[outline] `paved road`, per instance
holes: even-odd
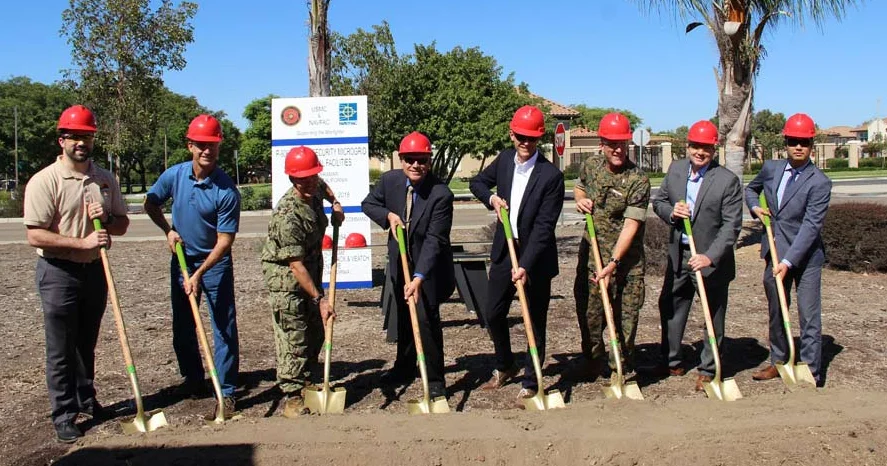
[[[870,179],[834,180],[832,203],[868,201],[887,204],[887,178],[872,178]],[[472,229],[487,225],[494,221],[494,215],[476,201],[457,202],[454,218],[454,229]],[[145,214],[131,215],[131,224],[127,234],[114,240],[121,241],[163,240],[163,236]],[[242,212],[239,237],[258,237],[266,235],[270,211],[258,211],[256,212]],[[25,243],[25,230],[20,219],[0,219],[0,244]],[[563,222],[577,222],[583,218],[575,212],[575,202],[567,200],[564,205]],[[379,229],[373,224],[374,231]]]

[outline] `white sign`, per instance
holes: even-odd
[[[367,102],[366,96],[337,96],[333,97],[286,98],[273,99],[271,108],[272,126],[272,205],[276,206],[278,201],[292,185],[284,171],[284,157],[291,148],[302,145],[309,147],[316,152],[323,167],[320,177],[328,183],[341,203],[346,214],[346,219],[339,231],[337,288],[367,288],[372,286],[371,252],[369,248],[345,249],[345,239],[352,234],[363,235],[368,247],[371,243],[370,220],[361,212],[360,204],[369,192],[369,168]],[[324,250],[324,284],[328,284],[331,255],[331,250]],[[325,210],[328,216],[332,207],[325,205]],[[331,225],[326,234],[332,237]]]
[[[638,128],[633,132],[632,139],[635,145],[643,147],[649,143],[651,135],[649,131],[643,128]]]

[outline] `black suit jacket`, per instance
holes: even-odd
[[[519,265],[525,269],[529,276],[550,279],[559,274],[555,229],[558,218],[562,210],[565,190],[563,173],[540,154],[530,177],[520,205],[516,227],[519,239]],[[492,188],[496,188],[496,194],[512,206],[511,193],[514,170],[515,149],[508,149],[501,152],[493,162],[470,181],[470,190],[488,209],[492,209],[488,199],[493,195]],[[497,222],[491,253],[491,261],[495,264],[510,261],[502,222]]]
[[[407,176],[400,170],[392,170],[384,174],[361,204],[363,213],[384,229],[390,228],[387,217],[390,212],[396,213],[405,222],[410,221],[407,245],[413,273],[421,273],[425,278],[421,289],[429,304],[436,305],[446,301],[454,291],[455,283],[450,233],[452,225],[454,196],[450,189],[430,172],[416,191],[416,197],[412,208],[411,219],[404,219],[407,188]],[[388,238],[389,270],[397,274],[394,278],[401,284],[403,278],[403,274],[397,241],[389,233]]]

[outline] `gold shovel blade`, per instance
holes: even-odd
[[[125,434],[130,435],[138,433],[145,433],[153,431],[169,425],[164,413],[160,409],[148,412],[139,417],[138,415],[131,419],[121,421],[121,426]]]
[[[316,387],[310,387],[303,390],[304,403],[311,413],[318,414],[340,414],[344,412],[346,397],[346,390],[342,387],[326,390]]]
[[[618,380],[618,377],[613,377],[609,386],[603,388],[603,391],[607,399],[619,399],[626,398],[636,400],[644,400],[643,396],[636,382],[630,382],[623,384],[621,380]]]
[[[722,381],[714,379],[710,382],[704,382],[703,384],[704,390],[708,398],[724,401],[735,401],[743,397],[739,390],[738,386],[733,378],[727,378]]]
[[[439,397],[428,401],[421,399],[410,400],[407,402],[408,412],[413,415],[436,413],[434,414],[449,413],[450,411],[449,406],[445,397]]]
[[[789,364],[784,364],[776,363],[775,365],[781,378],[786,385],[790,387],[798,384],[802,382],[816,386],[816,382],[809,367],[806,363],[801,362],[795,365]]]
[[[523,401],[526,410],[542,411],[547,410],[561,408],[565,408],[565,402],[559,390],[551,390],[548,394],[544,394],[542,391],[538,391],[535,395],[524,398]]]

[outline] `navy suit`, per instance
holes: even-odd
[[[565,190],[563,174],[550,162],[539,154],[519,206],[517,223],[511,227],[516,229],[519,241],[516,247],[520,267],[525,268],[528,279],[526,287],[529,310],[535,334],[539,358],[544,364],[547,316],[550,298],[551,280],[559,273],[557,248],[555,234],[556,223],[562,210]],[[484,308],[484,318],[494,346],[496,355],[496,369],[500,371],[512,370],[514,363],[507,320],[511,302],[516,290],[511,278],[512,268],[502,222],[497,222],[492,245],[487,304]],[[513,206],[511,195],[515,164],[515,149],[508,149],[501,152],[494,161],[470,181],[470,191],[489,209],[493,209],[489,202],[495,186],[495,194]],[[527,353],[523,387],[537,389],[531,356]]]
[[[814,377],[821,383],[821,270],[826,258],[821,233],[829,203],[832,184],[830,179],[811,163],[800,172],[793,183],[786,188],[781,200],[777,198],[777,192],[788,164],[788,160],[766,161],[760,173],[749,183],[745,190],[746,202],[749,208],[759,207],[759,194],[763,191],[772,214],[771,220],[779,261],[789,261],[791,266],[784,280],[787,301],[791,296],[791,284],[795,284],[797,290],[800,327],[800,359],[808,364]],[[772,363],[786,362],[788,348],[770,256],[769,243],[765,237],[762,241],[761,256],[766,262],[763,281],[769,304],[769,334]]]
[[[417,308],[420,332],[427,363],[429,385],[444,387],[443,337],[439,309],[439,305],[447,300],[455,289],[455,282],[450,235],[452,223],[454,195],[448,187],[430,172],[416,188],[410,218],[405,218],[407,186],[407,176],[400,170],[393,170],[384,174],[361,204],[363,213],[384,229],[390,228],[387,217],[392,212],[398,215],[405,223],[409,221],[407,246],[412,272],[424,276]],[[388,234],[388,272],[395,282],[395,291],[398,296],[398,328],[397,355],[394,367],[395,371],[414,371],[416,366],[416,352],[407,305],[400,292],[404,287],[403,272],[397,240]]]

